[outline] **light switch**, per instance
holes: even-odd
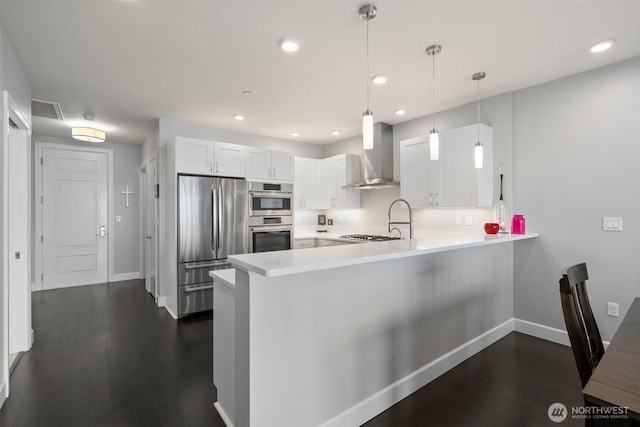
[[[116,215],[116,222],[121,222],[121,217],[120,215]]]
[[[462,216],[460,215],[456,215],[455,218],[455,225],[462,225]]]
[[[622,218],[620,217],[603,217],[603,224],[602,229],[605,231],[622,231]]]
[[[469,216],[466,216],[466,225],[469,226],[473,225],[473,217],[471,215],[467,215]]]

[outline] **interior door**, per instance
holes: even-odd
[[[146,259],[146,271],[147,289],[157,301],[158,297],[157,278],[157,230],[158,224],[157,217],[158,205],[157,207],[156,188],[157,182],[156,159],[153,157],[147,161],[146,174],[146,219],[145,223],[146,231],[145,237],[146,245],[145,249]]]
[[[42,154],[43,164],[42,175],[43,179],[42,211],[43,274],[41,278],[44,289],[58,288],[108,282],[108,276],[108,184],[108,157],[106,153],[100,152],[81,151],[44,147]]]

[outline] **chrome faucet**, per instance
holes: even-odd
[[[388,221],[388,232],[391,233],[394,229],[399,231],[401,237],[401,231],[396,227],[392,227],[392,225],[404,225],[408,224],[410,229],[410,239],[414,238],[413,237],[413,227],[412,214],[412,210],[410,204],[404,199],[401,198],[394,200],[391,204],[389,208],[388,215],[389,220]],[[391,212],[392,208],[396,202],[404,202],[407,206],[409,210],[409,222],[391,222]]]

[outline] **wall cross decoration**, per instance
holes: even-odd
[[[125,191],[122,191],[121,194],[125,195],[125,202],[126,208],[129,208],[130,204],[130,201],[129,196],[133,194],[133,192],[129,190],[128,184],[125,189]]]

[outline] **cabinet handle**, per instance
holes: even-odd
[[[217,161],[215,164],[215,172],[218,173],[219,171],[219,165]]]
[[[439,193],[436,193],[436,206],[439,206]]]
[[[430,193],[430,205],[432,206],[434,205],[433,198],[433,193]]]
[[[209,162],[209,171],[212,172],[213,172],[213,167],[212,162]]]
[[[272,168],[270,167],[268,167],[268,177],[272,177]]]
[[[275,168],[271,168],[273,169],[273,176],[275,179],[276,175],[276,169]]]

